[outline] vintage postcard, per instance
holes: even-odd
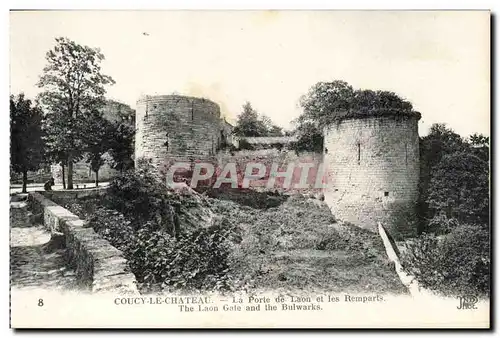
[[[490,204],[490,11],[316,11],[90,10],[10,11],[10,264],[11,328],[490,328],[491,259]]]

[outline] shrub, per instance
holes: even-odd
[[[153,174],[152,168],[148,165],[144,165],[139,168],[137,172],[130,171],[115,177],[110,183],[107,197],[111,207],[121,211],[125,213],[129,213],[134,215],[142,220],[149,221],[151,208],[158,209],[162,207],[165,199],[165,190],[161,183],[160,179]]]
[[[157,230],[163,230],[175,237],[181,233],[195,229],[210,221],[211,214],[206,197],[202,196],[187,186],[183,189],[171,189],[150,164],[146,163],[135,172],[129,172],[115,177],[111,182],[104,202],[107,207],[117,210],[133,221],[133,224],[137,227],[149,222],[153,225],[157,226]]]
[[[142,289],[146,291],[156,290],[170,287],[179,288],[212,290],[227,289],[231,287],[228,259],[233,232],[232,225],[224,219],[220,219],[212,226],[181,234],[176,238],[163,231],[160,226],[151,221],[138,227],[133,224],[117,211],[100,207],[95,210],[93,215],[89,219],[89,226],[93,227],[95,231],[124,253],[132,271],[142,285]]]
[[[216,225],[206,228],[201,228],[195,231],[182,235],[176,239],[169,235],[155,229],[155,226],[149,223],[137,231],[128,246],[127,254],[131,267],[139,281],[144,283],[145,290],[160,284],[162,288],[172,287],[176,288],[180,287],[190,289],[225,289],[229,287],[228,266],[228,257],[230,250],[228,239],[230,229],[220,225]]]
[[[85,214],[91,227],[114,246],[123,252],[133,272],[145,291],[157,291],[169,287],[193,289],[226,289],[231,287],[228,258],[231,242],[234,238],[233,225],[224,218],[216,218],[203,228],[201,216],[206,216],[209,211],[200,204],[203,200],[193,191],[191,195],[171,190],[160,179],[149,165],[143,163],[136,173],[130,172],[116,177],[111,183],[103,206],[95,208],[90,212],[82,212],[88,208],[83,200],[81,205],[75,204],[72,208]],[[178,225],[196,222],[196,227],[187,227],[180,232]]]
[[[470,153],[466,152],[457,152],[450,155],[444,155],[441,160],[433,169],[429,186],[429,194],[427,200],[430,209],[437,215],[444,213],[447,218],[456,219],[461,223],[474,223],[489,224],[489,197],[490,193],[489,184],[490,177],[489,172],[489,163]]]
[[[489,233],[481,226],[460,225],[444,236],[440,237],[433,234],[424,234],[408,244],[402,255],[402,264],[409,273],[413,274],[424,287],[437,291],[442,294],[447,295],[473,294],[485,295],[489,294],[490,262],[490,256]]]
[[[239,140],[238,150],[253,150],[256,148],[250,143],[245,139],[243,138]]]
[[[117,211],[99,207],[94,210],[93,214],[88,217],[88,226],[92,227],[93,229],[105,239],[109,241],[113,246],[122,251],[127,252],[128,246],[134,238],[135,234],[133,227],[131,225],[131,221],[127,220],[124,216]]]

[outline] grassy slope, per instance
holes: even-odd
[[[394,293],[399,294],[408,292],[401,283],[388,259],[382,242],[378,234],[347,224],[336,223],[333,216],[327,206],[318,200],[297,196],[290,197],[243,190],[234,190],[207,194],[203,199],[214,213],[224,216],[235,227],[232,261],[232,272],[240,281],[239,285],[258,290],[320,292]],[[83,217],[83,204],[78,203],[65,206]],[[198,215],[201,209],[186,206],[186,211]],[[85,204],[94,206],[101,205],[96,199]]]
[[[242,242],[234,245],[233,262],[233,271],[254,288],[263,290],[298,291],[351,292],[406,293],[406,289],[401,283],[387,258],[382,241],[377,234],[349,225],[336,223],[328,207],[320,201],[297,196],[292,196],[282,204],[268,209],[257,209],[225,200],[215,199],[211,200],[213,210],[224,215],[238,226]]]

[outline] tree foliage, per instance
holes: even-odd
[[[42,139],[43,135],[42,125],[43,119],[43,114],[41,110],[38,106],[34,106],[31,100],[25,98],[24,94],[20,94],[16,96],[10,95],[10,130],[11,134],[10,151],[10,161],[11,171],[23,174],[23,181],[22,192],[26,192],[27,178],[27,172],[38,169],[43,160],[43,143]]]
[[[272,120],[267,116],[263,114],[261,116],[261,120],[264,126],[265,130],[265,136],[272,137],[276,137],[283,136],[283,128],[280,127],[274,124]]]
[[[419,191],[418,212],[420,220],[420,232],[430,230],[426,228],[430,219],[434,217],[433,212],[429,210],[428,202],[429,188],[430,181],[433,168],[439,163],[444,156],[459,152],[463,152],[467,150],[468,146],[461,136],[456,133],[445,125],[436,123],[432,125],[427,135],[420,138],[419,146],[420,154],[420,172]]]
[[[249,102],[246,102],[243,106],[243,112],[238,116],[237,123],[234,129],[233,133],[238,136],[245,137],[253,137],[276,136],[283,136],[283,132],[281,128],[275,125],[270,118],[265,115],[261,115],[253,108]]]
[[[373,116],[412,116],[420,118],[420,114],[413,110],[412,104],[391,91],[356,90],[345,81],[336,80],[332,82],[319,82],[310,88],[307,94],[303,95],[300,99],[300,105],[303,109],[303,113],[298,120],[300,123],[308,121],[313,122],[321,129],[330,125],[335,122],[348,118],[361,118]]]
[[[311,122],[305,122],[298,124],[295,130],[295,136],[297,137],[297,141],[293,144],[292,148],[297,152],[303,152],[301,151],[311,152],[315,152],[319,153],[323,152],[324,139],[322,131],[315,124]]]
[[[109,163],[112,168],[120,171],[121,172],[133,168],[134,164],[134,141],[135,131],[133,127],[124,123],[115,123],[112,129],[110,143],[109,153],[113,159]]]
[[[489,214],[489,138],[483,135],[475,134],[465,139],[443,124],[433,124],[430,129],[428,135],[420,139],[420,180],[418,208],[421,226],[420,232],[445,232],[461,223],[465,222],[487,226]]]
[[[72,163],[83,156],[87,146],[85,138],[88,134],[86,129],[89,125],[87,120],[93,118],[93,111],[101,109],[104,103],[105,85],[114,84],[114,80],[109,76],[102,74],[101,66],[104,56],[99,49],[81,45],[64,37],[56,38],[56,46],[47,52],[46,57],[47,63],[37,85],[45,90],[39,95],[39,99],[49,115],[47,127],[49,152],[59,159],[67,161],[68,167],[68,189],[73,189],[72,174]]]
[[[84,158],[86,162],[90,164],[91,169],[95,174],[95,181],[97,187],[99,180],[98,173],[100,168],[105,162],[104,154],[108,152],[113,142],[114,135],[113,134],[114,128],[112,123],[103,117],[102,112],[94,110],[89,113],[89,117],[84,120],[85,124],[84,129],[86,132],[83,137],[84,149]]]
[[[427,200],[430,210],[436,215],[442,214],[448,219],[454,219],[461,224],[465,223],[470,224],[485,225],[489,225],[489,168],[488,163],[474,154],[461,152],[455,153],[443,156],[441,160],[433,169],[430,182],[428,199]]]
[[[481,134],[475,133],[470,136],[468,141],[472,148],[473,153],[485,161],[489,161],[490,156],[489,151],[490,138],[483,135]]]
[[[488,296],[490,292],[490,268],[491,264],[490,253],[490,239],[489,232],[484,228],[465,224],[452,229],[450,233],[439,238],[432,234],[423,234],[408,244],[402,255],[402,263],[406,271],[414,275],[422,286],[433,290],[443,295],[452,296],[467,294],[482,296]]]

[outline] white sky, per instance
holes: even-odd
[[[444,122],[463,136],[476,132],[490,135],[490,12],[410,12],[282,11],[278,12],[218,11],[205,12],[195,11],[58,11],[30,12],[10,12],[10,31],[11,93],[25,92],[31,98],[40,91],[35,85],[45,64],[45,53],[55,45],[54,37],[65,36],[79,43],[100,48],[106,57],[102,72],[113,77],[117,83],[109,88],[107,96],[134,106],[141,93],[150,95],[177,93],[206,97],[220,104],[223,113],[233,121],[244,102],[249,100],[259,112],[267,115],[276,123],[285,127],[301,113],[297,105],[299,97],[318,81],[345,80],[355,88],[390,90],[409,100],[423,116],[420,125],[420,134],[424,135],[431,123]]]

